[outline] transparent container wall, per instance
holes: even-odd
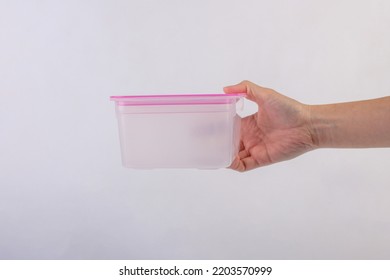
[[[240,135],[240,118],[236,112],[236,102],[220,104],[145,105],[127,106],[116,105],[123,166],[131,168],[149,169],[154,168],[188,168],[215,169],[229,166],[237,153]]]

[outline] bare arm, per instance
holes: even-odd
[[[306,105],[270,89],[259,86],[248,81],[244,81],[238,84],[224,88],[226,94],[242,92],[246,93],[246,98],[258,104],[258,112],[242,119],[240,149],[230,168],[240,171],[245,171],[282,161],[291,159],[309,151],[319,148],[353,148],[390,147],[390,97],[381,98],[363,101],[323,105]]]
[[[315,145],[319,147],[344,148],[358,148],[381,147],[390,147],[390,96],[376,99],[362,101],[343,103],[324,105],[317,105],[309,106],[311,121],[311,128],[313,133]]]

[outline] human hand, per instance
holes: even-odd
[[[282,95],[271,89],[261,87],[249,81],[244,81],[236,85],[230,86],[224,88],[225,93],[246,93],[246,98],[258,104],[258,112],[242,119],[241,124],[241,136],[239,152],[230,167],[235,170],[243,172],[259,167],[286,160],[296,157],[308,151],[312,150],[316,147],[310,129],[310,125],[309,106]]]

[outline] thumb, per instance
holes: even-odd
[[[259,86],[249,81],[244,80],[238,84],[224,87],[223,89],[226,94],[241,93],[245,93],[246,95],[245,97],[250,100],[255,102],[258,103],[261,101],[263,93],[265,90],[265,88]]]

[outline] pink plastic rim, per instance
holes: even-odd
[[[194,94],[164,95],[145,95],[123,96],[111,96],[110,100],[116,102],[116,105],[123,106],[134,106],[157,105],[196,105],[205,104],[203,105],[212,104],[228,104],[233,103],[245,96],[245,93],[238,93],[234,94]]]

